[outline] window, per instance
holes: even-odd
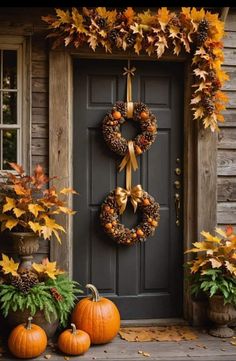
[[[21,153],[22,133],[22,77],[21,65],[22,63],[22,49],[21,45],[9,44],[0,44],[0,169],[4,170],[11,169],[8,162],[15,162],[22,163],[22,158]]]

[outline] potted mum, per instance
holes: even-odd
[[[50,262],[46,258],[39,264],[34,262],[31,269],[19,270],[19,263],[15,262],[6,255],[2,253],[2,259],[0,262],[0,270],[2,278],[0,286],[0,307],[3,317],[6,318],[7,324],[10,329],[21,323],[25,323],[29,316],[33,317],[35,323],[42,327],[49,337],[53,336],[58,326],[64,327],[67,325],[68,319],[77,298],[77,294],[82,293],[78,283],[70,279],[66,273],[58,268],[56,262]]]
[[[201,234],[204,238],[202,241],[193,243],[194,248],[186,251],[185,253],[192,253],[197,256],[186,264],[190,277],[190,291],[192,295],[197,296],[202,293],[206,295],[209,301],[208,314],[209,319],[214,322],[214,326],[208,331],[211,335],[219,337],[232,337],[234,334],[233,330],[228,327],[228,324],[236,318],[236,311],[235,307],[236,303],[236,235],[232,226],[227,226],[225,230],[216,227],[216,236],[212,235],[208,232],[202,231]]]
[[[48,178],[44,172],[42,166],[38,165],[34,168],[33,175],[27,175],[22,167],[15,163],[9,163],[14,172],[3,172],[1,174],[3,181],[0,182],[0,213],[1,231],[8,231],[7,235],[12,238],[15,251],[22,258],[18,269],[27,269],[31,267],[32,261],[32,254],[38,251],[39,245],[39,238],[50,239],[54,235],[59,242],[61,242],[61,232],[65,232],[64,228],[55,221],[54,216],[60,214],[67,214],[71,215],[75,213],[73,210],[67,207],[64,199],[66,195],[77,192],[70,188],[64,188],[58,191],[55,186],[49,187],[49,183],[53,178]]]

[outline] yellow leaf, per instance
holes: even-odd
[[[170,35],[168,36],[173,39],[175,38],[178,38],[179,28],[175,26],[171,25],[169,28]]]
[[[3,207],[3,211],[2,212],[4,213],[11,210],[15,207],[16,203],[15,205],[15,200],[11,198],[7,197],[6,198],[6,202]]]
[[[236,276],[236,267],[228,261],[225,261],[226,268],[230,271],[229,272],[235,276]]]
[[[11,218],[7,220],[5,224],[5,227],[11,230],[11,229],[17,225],[19,221],[15,219]]]
[[[20,216],[26,213],[24,210],[17,208],[13,208],[13,211],[17,218],[22,217]]]
[[[193,265],[192,266],[191,269],[190,267],[191,273],[195,273],[203,266],[208,263],[208,260],[202,257],[198,257],[200,258],[194,260],[189,263]]]
[[[10,259],[7,255],[3,254],[2,255],[2,261],[0,261],[0,266],[2,266],[2,271],[3,269],[4,274],[9,274],[9,273],[13,275],[14,276],[18,276],[17,270],[19,265],[19,263],[15,263],[13,259],[12,258]]]
[[[72,11],[72,18],[77,31],[80,33],[87,33],[87,31],[84,27],[83,22],[83,16],[78,12],[77,8],[74,8],[73,6]]]
[[[30,227],[34,232],[35,233],[40,233],[41,231],[41,225],[37,222],[35,222],[29,221],[28,224]]]
[[[92,34],[90,34],[88,40],[87,40],[89,44],[89,45],[93,50],[94,52],[97,46],[97,36]]]
[[[162,31],[165,31],[165,28],[169,21],[171,17],[169,10],[165,7],[163,7],[159,9],[158,12],[157,18],[158,18]]]
[[[30,194],[30,190],[25,188],[21,185],[19,184],[17,184],[13,186],[14,190],[17,195],[22,195],[26,196]]]
[[[45,212],[45,209],[41,206],[37,204],[29,204],[28,207],[29,211],[36,217],[37,217],[39,212]]]
[[[134,47],[136,53],[139,54],[142,48],[142,36],[141,36],[138,34],[136,38],[136,41]]]
[[[43,226],[41,226],[41,233],[44,239],[47,240],[45,239],[50,239],[50,238],[52,234],[52,228],[48,227],[45,225]]]
[[[205,16],[205,12],[203,8],[199,11],[195,9],[197,8],[193,7],[191,11],[191,18],[193,21],[200,22]]]
[[[225,238],[227,238],[226,232],[224,231],[220,228],[216,228],[215,231],[220,235]]]
[[[199,106],[201,107],[198,107],[194,113],[194,119],[202,118],[204,114],[204,110],[203,107]]]
[[[73,211],[71,208],[65,207],[60,206],[59,208],[63,213],[72,215],[76,214],[76,211]]]
[[[33,263],[32,266],[38,273],[45,273],[52,279],[56,279],[56,276],[60,274],[64,274],[64,271],[61,270],[56,268],[56,262],[49,262],[49,260],[47,259],[41,264],[39,264]]]
[[[214,242],[219,244],[221,241],[222,240],[217,237],[213,236],[208,232],[202,231],[201,234],[202,235],[208,240],[206,241],[213,242]]]
[[[181,50],[181,43],[180,45],[179,41],[174,40],[173,42],[174,46],[173,53],[178,56]]]
[[[156,19],[154,15],[153,16],[150,10],[147,10],[142,13],[138,13],[138,19],[139,19],[141,24],[151,26],[155,24],[156,20]]]
[[[56,13],[58,17],[62,23],[70,23],[71,21],[71,19],[70,14],[68,10],[66,11],[64,11],[58,8],[59,9],[55,9],[56,11]]]
[[[190,11],[191,11],[190,7],[186,8],[187,7],[182,7],[181,9],[181,13],[188,19],[192,18],[191,17],[191,15]]]
[[[61,239],[59,235],[58,230],[57,232],[54,228],[53,231],[53,232],[57,239],[60,244],[61,244]]]

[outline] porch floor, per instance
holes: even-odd
[[[188,360],[197,361],[236,361],[236,337],[224,339],[216,338],[209,335],[205,329],[201,329],[195,328],[198,333],[198,337],[195,341],[163,342],[154,341],[150,342],[128,342],[121,339],[118,335],[110,344],[96,346],[92,346],[86,354],[82,356],[70,357],[63,355],[56,351],[50,345],[44,354],[37,358],[38,361],[45,361],[46,359],[50,359],[50,361],[62,361],[66,360],[81,361],[94,360],[99,361],[103,361],[107,360],[112,361],[119,361],[128,360],[133,361],[146,359],[150,361],[154,360],[161,361],[184,361]],[[1,361],[8,360],[17,360],[5,352],[0,359]],[[146,355],[141,353],[140,351],[146,353]],[[235,342],[235,346],[231,344]]]

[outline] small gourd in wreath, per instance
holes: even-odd
[[[159,213],[159,204],[154,199],[154,198],[145,191],[143,191],[141,185],[138,185],[129,190],[118,187],[107,196],[101,207],[100,219],[102,226],[105,231],[114,242],[125,245],[132,245],[140,241],[145,241],[149,236],[154,234],[155,230],[158,225],[160,216]],[[134,211],[138,210],[142,218],[140,223],[135,227],[131,229],[124,226],[119,220],[119,215],[124,211],[129,197],[131,198],[131,202],[134,207]]]
[[[144,103],[140,102],[127,102],[118,101],[114,105],[109,113],[107,113],[102,123],[102,130],[105,141],[109,148],[117,154],[121,156],[125,156],[128,151],[128,145],[129,141],[121,135],[121,125],[128,119],[132,119],[140,125],[141,133],[136,136],[132,142],[134,147],[135,155],[139,155],[149,149],[154,142],[157,134],[157,123],[156,118],[152,112],[148,108]]]

